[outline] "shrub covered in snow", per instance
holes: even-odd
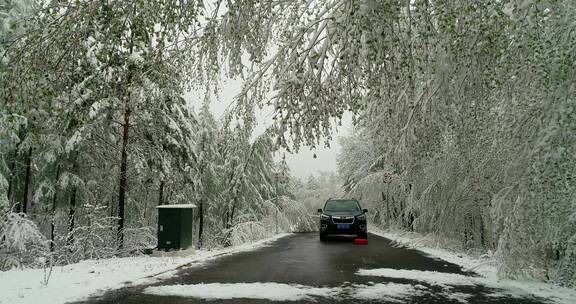
[[[5,270],[14,267],[20,267],[25,264],[38,264],[40,258],[46,255],[48,248],[48,244],[45,238],[40,232],[36,224],[28,218],[25,214],[8,211],[0,214],[0,270]]]

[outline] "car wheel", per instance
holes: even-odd
[[[319,235],[320,241],[324,242],[325,241],[327,240],[327,237],[325,233],[320,233]]]

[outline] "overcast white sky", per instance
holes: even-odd
[[[291,170],[292,175],[305,180],[311,175],[317,175],[319,171],[336,171],[336,157],[340,150],[337,138],[344,135],[349,134],[352,124],[350,115],[346,115],[343,120],[342,126],[338,128],[330,148],[319,147],[313,151],[306,147],[302,147],[298,152],[294,154],[286,153],[286,160]],[[222,84],[222,91],[220,95],[221,101],[212,101],[211,108],[217,119],[224,113],[233,100],[234,96],[240,91],[240,81],[229,81]],[[271,125],[272,119],[271,110],[263,110],[257,113],[259,123],[259,127],[254,131],[257,133],[263,132],[267,125]],[[197,109],[200,107],[202,99],[198,94],[192,92],[185,95],[184,98]],[[283,155],[277,155],[278,159]],[[313,158],[314,154],[316,154],[316,158]]]

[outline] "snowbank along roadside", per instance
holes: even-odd
[[[74,264],[54,267],[48,285],[43,285],[44,269],[16,269],[0,273],[0,304],[60,304],[73,301],[79,301],[91,296],[97,295],[109,290],[123,287],[127,285],[145,283],[153,277],[169,276],[174,269],[190,264],[201,263],[224,255],[253,250],[266,246],[270,243],[289,234],[281,234],[253,243],[223,249],[208,251],[196,251],[194,255],[186,257],[157,257],[143,256],[84,261]]]
[[[476,278],[466,277],[468,282],[472,281],[476,284],[480,284],[492,288],[499,289],[503,295],[519,297],[534,296],[548,299],[556,303],[563,304],[572,304],[576,303],[576,290],[538,281],[504,279],[498,277],[497,264],[494,258],[487,255],[476,257],[443,249],[430,246],[429,238],[418,233],[391,231],[382,231],[377,229],[371,228],[370,232],[376,235],[392,240],[398,246],[406,247],[419,250],[431,258],[443,260],[458,265],[462,267],[464,271],[474,272],[480,275],[482,278]],[[358,275],[395,276],[401,274],[405,274],[407,279],[416,278],[426,278],[429,280],[438,280],[438,282],[456,279],[452,277],[433,272],[405,271],[402,273],[396,270],[384,269],[373,269],[371,270],[360,270]]]

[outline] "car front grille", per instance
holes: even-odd
[[[348,217],[344,216],[340,217],[336,216],[333,216],[332,219],[333,223],[336,224],[353,224],[354,222],[354,217]]]

